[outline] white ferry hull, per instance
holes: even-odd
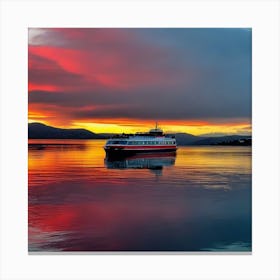
[[[151,147],[126,147],[118,146],[120,147],[113,146],[115,147],[106,146],[104,148],[107,155],[131,155],[141,153],[146,153],[165,152],[174,152],[178,149],[177,148],[176,146],[171,146],[159,147],[155,146]]]
[[[107,155],[122,156],[131,155],[141,153],[169,152],[175,152],[177,149],[176,139],[174,137],[165,135],[163,134],[162,130],[158,129],[156,125],[156,128],[151,130],[147,133],[137,133],[134,135],[125,135],[127,134],[118,135],[108,140],[105,145],[104,149]]]

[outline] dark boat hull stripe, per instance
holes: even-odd
[[[153,153],[170,152],[175,152],[176,150],[176,148],[168,148],[164,149],[153,149],[147,150],[149,149],[143,150],[114,150],[116,149],[105,150],[107,155],[132,155],[142,153],[142,154],[147,153]]]

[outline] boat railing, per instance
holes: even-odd
[[[166,137],[170,138],[175,139],[175,136],[173,135],[164,134],[160,135],[150,134],[152,133],[148,133],[142,132],[144,133],[138,133],[138,132],[135,134],[124,134],[126,133],[120,134],[116,134],[111,136],[110,139],[117,139],[115,138],[127,139],[131,137],[140,137],[145,139],[145,138],[149,139],[147,138],[154,137]]]

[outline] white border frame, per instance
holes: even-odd
[[[116,1],[51,1],[1,0],[1,6],[1,194],[1,240],[0,279],[163,279],[280,279],[279,264],[279,220],[279,87],[279,1],[268,0],[220,1]],[[27,246],[27,27],[253,27],[253,255],[246,255],[96,255],[28,255]]]

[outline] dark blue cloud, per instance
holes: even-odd
[[[48,31],[48,38],[44,38],[44,42],[67,48],[96,52],[98,50],[104,56],[112,54],[116,55],[119,59],[120,68],[131,69],[136,78],[128,89],[118,89],[101,87],[81,91],[61,92],[57,93],[53,92],[32,92],[29,99],[29,103],[48,103],[66,107],[77,105],[81,108],[91,105],[111,105],[107,108],[88,112],[84,110],[80,113],[76,110],[76,115],[101,118],[122,116],[131,118],[170,119],[196,119],[251,118],[252,71],[251,62],[252,48],[251,29],[237,28],[145,28],[133,29],[71,29],[54,32]],[[62,72],[59,77],[52,77],[52,73],[30,71],[30,81],[36,80],[40,78],[55,81],[64,76]],[[148,73],[156,77],[156,83],[145,83]],[[118,70],[112,68],[107,71],[113,73]],[[40,45],[40,35],[35,43]],[[73,77],[71,84],[77,77]]]

